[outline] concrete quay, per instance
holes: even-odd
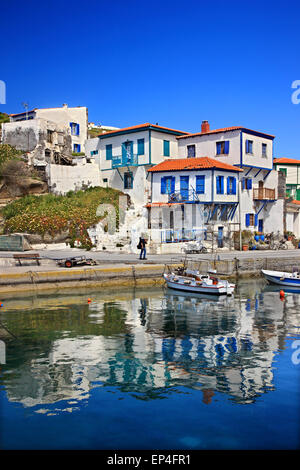
[[[59,268],[54,260],[58,255],[51,253],[52,259],[49,258],[50,253],[40,252],[41,258],[41,265],[37,266],[34,260],[25,260],[23,266],[16,266],[16,260],[12,259],[12,254],[7,254],[1,258],[0,271],[0,292],[24,291],[53,289],[58,290],[66,288],[92,287],[137,286],[144,285],[155,286],[163,283],[162,275],[165,269],[165,265],[174,266],[180,265],[185,258],[181,255],[149,255],[147,261],[140,261],[136,255],[129,254],[97,253],[83,253],[88,257],[93,257],[98,265],[94,266],[79,266],[71,268]],[[237,281],[241,278],[260,276],[261,269],[290,271],[295,267],[300,268],[300,250],[283,250],[281,251],[239,252],[233,252],[199,255],[189,255],[187,259],[190,266],[205,272],[209,269],[215,269],[221,276]],[[60,253],[58,257],[68,256],[83,255],[77,251],[76,253]]]

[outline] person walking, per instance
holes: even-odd
[[[141,250],[139,259],[143,259],[146,260],[146,246],[147,242],[145,238],[141,237],[140,236],[138,248]]]

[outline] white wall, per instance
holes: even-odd
[[[225,163],[233,165],[240,165],[241,161],[241,131],[239,130],[201,135],[185,138],[178,138],[178,158],[187,158],[187,146],[190,145],[195,144],[196,148],[196,157],[201,157],[206,156],[211,158],[215,158]],[[242,161],[243,165],[250,165],[256,167],[260,167],[272,169],[273,161],[273,140],[263,137],[250,134],[243,131],[242,134]],[[230,143],[228,155],[217,155],[216,150],[216,143],[222,141],[229,141]],[[246,140],[253,140],[253,155],[246,154],[245,147]],[[262,157],[262,143],[267,143],[267,157]]]
[[[196,175],[205,175],[205,194],[197,194],[199,201],[205,201],[210,202],[212,201],[221,202],[225,201],[229,203],[238,201],[238,195],[227,195],[227,177],[231,176],[236,178],[236,187],[238,190],[238,180],[239,176],[237,172],[230,172],[218,170],[197,170],[190,170],[192,171],[154,172],[152,174],[152,202],[168,202],[168,194],[161,194],[161,178],[167,176],[171,176],[175,177],[175,192],[180,192],[180,176],[189,176],[189,185],[190,189],[196,189]],[[219,174],[224,176],[224,194],[216,194],[216,178]],[[212,177],[213,179],[213,186],[212,183]]]
[[[83,186],[93,187],[100,186],[100,174],[98,165],[93,163],[86,163],[88,164],[72,166],[49,164],[46,168],[46,172],[51,190],[54,194],[65,194],[69,191],[82,189]]]
[[[221,161],[232,165],[240,163],[240,131],[231,131],[229,132],[225,132],[214,134],[199,135],[194,137],[184,138],[178,138],[178,158],[187,158],[187,146],[195,144],[196,148],[196,157],[205,157],[215,158]],[[229,154],[225,156],[220,156],[216,154],[216,142],[224,141],[229,139],[230,143]]]
[[[40,118],[48,119],[60,125],[70,127],[70,121],[79,124],[80,128],[80,135],[76,136],[72,135],[72,152],[73,150],[73,144],[81,144],[81,152],[85,152],[85,142],[87,138],[87,127],[88,123],[87,108],[85,107],[72,107],[64,106],[60,108],[36,109],[36,118],[42,117]]]

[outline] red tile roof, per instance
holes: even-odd
[[[201,157],[199,158],[169,159],[165,160],[162,162],[154,166],[147,171],[151,172],[174,171],[187,170],[208,169],[212,169],[214,168],[239,172],[244,171],[241,169],[236,167],[208,157]]]
[[[127,131],[131,131],[137,129],[137,130],[141,128],[150,128],[148,127],[170,131],[175,133],[188,134],[187,132],[177,130],[166,127],[161,126],[152,124],[150,123],[145,123],[143,124],[137,125],[129,127],[123,128],[118,129],[110,131],[100,134],[100,136],[109,135],[113,135],[113,134],[122,132]]]
[[[293,164],[300,165],[300,160],[293,159],[289,158],[278,158],[274,159],[274,164]]]
[[[234,126],[230,127],[217,129],[214,129],[207,132],[200,132],[186,135],[177,137],[177,139],[181,139],[191,137],[206,135],[227,132],[237,130],[242,130],[246,132],[248,131],[252,133],[254,132],[269,137],[274,138],[275,136],[257,131],[252,130],[241,126]]]

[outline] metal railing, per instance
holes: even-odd
[[[181,203],[187,202],[194,203],[192,202],[196,202],[200,201],[198,195],[194,189],[190,190],[178,191],[168,194],[168,202],[170,203],[183,202]]]
[[[275,189],[263,188],[254,188],[253,191],[253,199],[256,200],[274,200],[276,199],[275,194]]]
[[[130,154],[132,155],[120,156],[113,156],[112,159],[112,168],[122,167],[131,166],[137,166],[138,164],[138,154]]]

